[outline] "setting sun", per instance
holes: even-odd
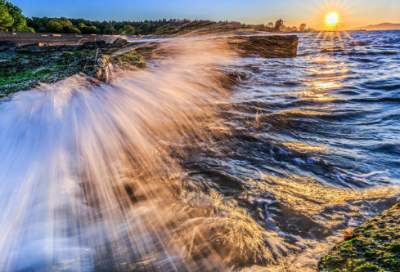
[[[339,22],[338,15],[337,13],[331,13],[327,15],[326,20],[327,25],[335,25]]]

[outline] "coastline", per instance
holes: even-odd
[[[153,58],[161,43],[147,41],[143,43],[127,40],[118,36],[110,36],[103,40],[98,40],[97,36],[87,35],[89,41],[79,36],[72,34],[60,36],[42,36],[38,34],[29,34],[23,35],[7,35],[13,38],[8,41],[0,41],[0,66],[1,70],[0,97],[5,97],[12,93],[32,89],[43,83],[54,83],[77,74],[85,75],[101,81],[108,81],[109,70],[122,69],[147,69],[146,61]],[[228,48],[240,56],[245,57],[257,55],[266,58],[292,58],[297,56],[298,37],[294,35],[272,35],[268,36],[247,36],[213,37],[212,39],[221,49]],[[162,52],[163,57],[168,57],[169,52]]]
[[[376,233],[372,233],[369,237],[365,232],[366,231],[370,233],[372,232],[368,229],[366,229],[369,225],[366,224],[370,221],[377,226],[388,216],[386,215],[398,207],[400,206],[398,205],[384,212],[380,215],[374,218],[369,220],[365,223],[359,227],[355,229],[355,233],[361,232],[364,233],[349,240],[345,240],[339,243],[334,247],[326,258],[321,259],[320,266],[321,271],[375,271],[375,270],[360,270],[361,269],[379,269],[374,266],[378,267],[379,261],[379,254],[375,254],[375,259],[369,257],[365,255],[366,252],[375,252],[371,250],[366,250],[362,248],[362,245],[360,241],[365,238],[370,242],[372,235],[380,233],[380,229],[377,228],[375,229]],[[118,51],[105,51],[100,58],[101,66],[99,63],[97,67],[103,68],[109,66],[107,65],[115,63],[109,60],[112,60],[108,57],[116,53],[124,47],[122,46],[117,46]],[[389,247],[392,245],[386,245],[385,242],[391,239],[373,239],[376,240],[375,246],[378,248],[382,245],[379,243],[382,243],[384,247]],[[88,53],[92,59],[95,55],[94,55],[100,47],[96,46],[90,49]],[[65,50],[54,51],[48,50],[52,53],[69,52],[73,51],[71,47],[65,47]],[[397,258],[396,254],[390,252],[391,248],[388,249],[389,254],[395,254],[393,255],[387,255],[385,258],[387,259],[381,259],[386,261],[389,258]],[[95,71],[96,67],[96,62],[93,62],[93,70],[89,71],[86,75],[92,76],[96,74],[96,72],[91,74],[91,72]],[[352,245],[355,251],[360,245],[359,253],[351,252],[349,254],[349,249]],[[49,49],[57,44],[52,42],[52,46],[37,45],[37,47],[40,47]],[[111,41],[113,42],[120,37],[116,36],[114,37],[107,37],[107,41]],[[348,252],[350,257],[354,257],[350,263],[344,261],[349,260],[342,257],[347,257]],[[67,35],[75,36],[70,39],[70,42],[73,44],[75,38],[82,38],[72,34]],[[60,41],[59,37],[44,36],[47,37],[51,37],[52,40],[56,41]],[[91,37],[95,43],[100,36]],[[138,52],[135,52],[138,54],[136,58],[140,59],[142,55]],[[126,60],[122,58],[120,64],[124,64]],[[385,232],[382,237],[388,237],[387,235],[391,236]],[[125,43],[123,43],[127,46],[134,46],[134,43],[129,45]],[[101,73],[104,75],[104,70],[100,68]],[[87,55],[82,55],[82,59],[87,57]],[[75,71],[74,74],[76,74],[83,71]],[[101,80],[101,75],[95,77]],[[338,269],[348,269],[346,270],[336,270]],[[145,62],[142,58],[141,63]],[[66,34],[65,36],[66,40],[68,37]],[[357,254],[354,256],[350,255],[352,254]],[[332,267],[333,270],[328,270]],[[61,76],[59,80],[63,79]],[[377,264],[374,263],[376,259]],[[362,241],[365,245],[366,242]],[[383,252],[381,249],[379,252]],[[92,36],[91,34],[87,36]],[[390,232],[390,227],[388,231]],[[380,271],[381,270],[376,270],[376,271]],[[374,220],[377,219],[378,221]],[[351,243],[348,242],[351,241]],[[394,264],[397,265],[397,263]],[[385,253],[380,253],[383,254]],[[370,265],[368,266],[365,265]],[[360,269],[356,270],[355,269]]]
[[[101,81],[107,81],[109,71],[115,63],[120,67],[126,69],[146,69],[147,66],[143,56],[136,52],[131,44],[125,40],[121,39],[116,39],[111,44],[105,41],[91,42],[87,42],[81,45],[69,45],[65,44],[61,45],[37,43],[21,45],[8,41],[0,41],[0,97],[5,97],[15,92],[33,89],[43,83],[54,83],[74,75],[79,74],[85,75]]]

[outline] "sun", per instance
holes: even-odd
[[[329,13],[326,18],[326,21],[327,25],[332,26],[336,25],[339,21],[339,18],[337,13]]]

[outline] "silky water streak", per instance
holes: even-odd
[[[173,224],[189,219],[178,206],[178,191],[183,190],[185,174],[169,155],[173,151],[168,142],[180,143],[188,139],[209,137],[200,131],[202,120],[209,118],[210,98],[220,93],[217,83],[197,68],[209,64],[210,55],[199,58],[166,60],[162,67],[147,71],[119,74],[112,83],[95,86],[83,77],[77,76],[56,84],[43,86],[31,91],[18,93],[0,103],[0,156],[2,160],[0,167],[0,209],[2,213],[0,219],[0,271],[110,271],[153,270],[160,266],[167,271],[196,271],[199,267],[208,270],[219,266],[215,258],[204,258],[201,264],[188,257],[183,243],[177,237]],[[179,147],[175,146],[175,152],[179,152]]]

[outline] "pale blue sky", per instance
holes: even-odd
[[[29,17],[35,16],[84,18],[95,20],[133,20],[181,18],[221,20],[234,20],[249,23],[267,23],[281,18],[285,20],[287,25],[298,25],[303,22],[314,28],[319,28],[322,24],[325,14],[331,11],[338,12],[344,28],[373,24],[384,22],[400,23],[400,0],[276,0],[197,0],[69,0],[8,0],[22,9],[24,14]]]

